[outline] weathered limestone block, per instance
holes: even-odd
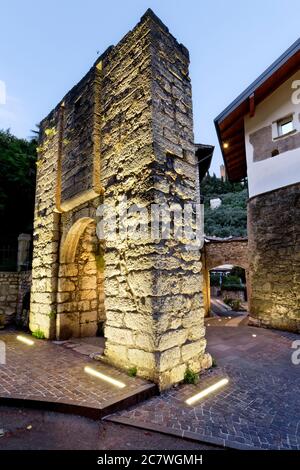
[[[206,344],[206,340],[203,339],[198,341],[187,343],[183,345],[181,350],[182,356],[183,361],[185,362],[189,360],[198,355],[202,355],[204,353]]]
[[[80,278],[80,285],[81,289],[85,290],[86,289],[96,289],[96,287],[97,281],[95,276],[85,276]]]
[[[61,265],[59,271],[59,277],[74,277],[78,276],[78,267],[74,262],[73,264],[69,263],[66,265]]]
[[[122,328],[125,327],[130,328],[130,327],[124,320],[124,314],[121,312],[110,311],[107,309],[106,308],[107,317],[106,324],[107,326],[122,327]]]
[[[124,298],[126,297],[107,297],[105,300],[105,305],[107,310],[125,312],[129,311],[130,312],[135,312],[136,308],[135,302],[130,297]]]
[[[177,330],[169,331],[161,335],[158,346],[158,351],[163,351],[167,349],[172,348],[175,346],[179,345],[179,346],[185,343],[187,339],[187,330],[183,329],[179,330]]]
[[[182,324],[184,328],[188,328],[199,327],[204,325],[203,317],[203,313],[200,309],[196,310],[191,309],[188,313],[183,316],[182,320]]]
[[[89,301],[83,300],[85,301],[79,301],[77,305],[77,307],[79,312],[82,311],[82,312],[86,311],[90,311],[91,309],[91,302]],[[81,316],[82,318],[82,315]]]
[[[144,350],[136,349],[129,349],[128,352],[128,358],[131,364],[135,364],[136,366],[141,368],[143,370],[147,370],[149,371],[149,375],[155,376],[156,374],[156,367],[155,356],[153,353],[142,351]]]
[[[106,347],[106,355],[109,359],[110,361],[114,363],[119,364],[124,367],[128,366],[129,359],[128,358],[127,347],[122,345],[118,345],[114,343],[109,343]]]
[[[91,322],[92,321],[88,321],[90,322],[80,323],[79,330],[79,336],[82,337],[91,337],[96,336],[98,329],[98,325],[97,321]]]
[[[127,345],[132,345],[134,344],[133,337],[131,330],[127,329],[111,327],[112,326],[107,326],[105,330],[105,334],[109,337],[111,341],[117,344]]]
[[[160,369],[160,371],[164,371],[172,368],[174,364],[179,363],[181,358],[180,359],[181,354],[180,347],[176,346],[174,347],[166,350],[161,353],[159,365]]]
[[[131,313],[126,313],[124,317],[124,322],[127,328],[129,328],[133,330],[137,330],[143,332],[151,332],[153,327],[153,321],[152,316],[151,316],[147,314],[144,315],[130,312]]]
[[[79,294],[81,300],[92,300],[94,299],[96,294],[94,290],[81,290]]]
[[[155,339],[153,337],[152,331],[150,331],[150,335],[144,332],[138,333],[135,334],[135,343],[136,347],[145,351],[154,352],[156,351]]]
[[[205,330],[204,326],[202,327],[199,325],[194,325],[193,327],[189,328],[188,329],[187,341],[195,341],[199,339],[202,339],[205,335]]]
[[[80,316],[80,322],[81,324],[95,322],[97,329],[97,311],[94,311],[90,310],[86,312],[82,312]],[[92,336],[94,336],[93,334]]]
[[[76,289],[76,285],[75,282],[68,279],[60,279],[58,283],[58,291],[61,292],[68,292],[73,291]]]
[[[174,384],[183,381],[186,369],[186,366],[187,365],[183,364],[163,372],[161,372],[160,377],[160,387],[163,389],[169,388],[170,384]]]

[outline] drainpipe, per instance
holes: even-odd
[[[56,339],[58,339],[57,334],[57,300],[58,288],[59,276],[60,256],[61,236],[62,238],[61,225],[61,215],[63,211],[61,207],[61,196],[62,174],[62,160],[63,146],[64,124],[64,119],[65,103],[61,102],[59,110],[58,129],[58,144],[57,159],[56,180],[55,203],[56,206],[54,212],[55,212],[57,232],[58,245],[57,250],[57,266],[56,270],[54,290],[55,300],[55,313],[54,317],[50,319],[51,332]]]

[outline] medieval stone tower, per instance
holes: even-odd
[[[125,195],[129,203],[141,204],[147,207],[154,203],[199,203],[199,177],[194,144],[191,87],[188,70],[189,54],[185,47],[178,43],[158,18],[149,9],[136,27],[115,46],[108,49],[96,62],[86,75],[42,122],[37,177],[32,295],[31,300],[30,330],[42,330],[46,338],[64,338],[96,335],[103,328],[106,339],[105,356],[111,363],[123,368],[137,367],[138,374],[154,381],[162,388],[182,380],[187,366],[196,371],[210,365],[210,357],[205,352],[205,339],[200,250],[187,250],[185,244],[173,238],[166,240],[136,240],[100,241],[96,235],[96,209],[103,201],[118,204]]]

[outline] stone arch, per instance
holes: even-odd
[[[219,265],[230,264],[236,265],[241,267],[248,271],[249,267],[248,254],[248,238],[233,238],[231,239],[207,239],[204,246],[204,253],[205,259],[206,269],[209,270]]]
[[[60,256],[60,263],[64,264],[65,263],[70,263],[74,262],[77,248],[80,239],[86,229],[89,225],[93,225],[95,222],[92,218],[88,217],[82,217],[75,222],[72,226],[67,235],[61,247]]]
[[[77,220],[72,226],[66,236],[60,250],[60,259],[58,277],[57,307],[56,326],[56,336],[60,339],[67,339],[71,337],[96,336],[103,328],[103,324],[105,320],[104,299],[103,254],[96,232],[96,224],[95,220],[88,217],[84,217]]]

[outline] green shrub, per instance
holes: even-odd
[[[230,306],[232,310],[239,311],[241,308],[241,300],[239,299],[234,299],[225,297],[223,301],[226,305]]]
[[[184,375],[184,383],[189,384],[196,384],[198,381],[199,377],[197,373],[188,368],[187,368]]]
[[[212,358],[212,367],[217,367],[217,362],[215,358]]]
[[[51,320],[54,320],[56,317],[56,312],[54,311],[50,311],[49,315],[48,315]]]
[[[36,329],[36,330],[32,332],[32,336],[33,336],[37,339],[45,339],[45,336],[42,330],[38,329]]]
[[[227,275],[222,278],[222,285],[236,285],[241,286],[241,280],[238,276],[234,275]]]
[[[128,375],[131,377],[135,377],[137,374],[137,367],[135,366],[131,367],[128,370]]]
[[[236,311],[239,311],[241,308],[241,300],[239,299],[234,299],[231,304],[231,308]]]
[[[226,305],[231,306],[231,304],[233,300],[234,299],[228,298],[230,297],[225,297],[223,301]]]
[[[210,285],[213,286],[218,286],[216,287],[220,286],[220,278],[219,274],[211,273],[210,276]]]
[[[96,261],[97,270],[101,272],[104,272],[105,265],[104,256],[104,248],[103,244],[100,244],[99,248],[99,252],[97,253],[95,257]]]
[[[227,181],[223,181],[215,176],[206,175],[201,184],[201,192],[204,197],[205,213],[205,234],[211,236],[225,237],[232,236],[247,236],[247,201],[248,197],[247,184],[239,183],[231,183]],[[210,198],[219,197],[222,201],[222,205],[216,209],[210,209]]]
[[[223,291],[245,291],[245,286],[241,284],[222,284],[221,289]]]

